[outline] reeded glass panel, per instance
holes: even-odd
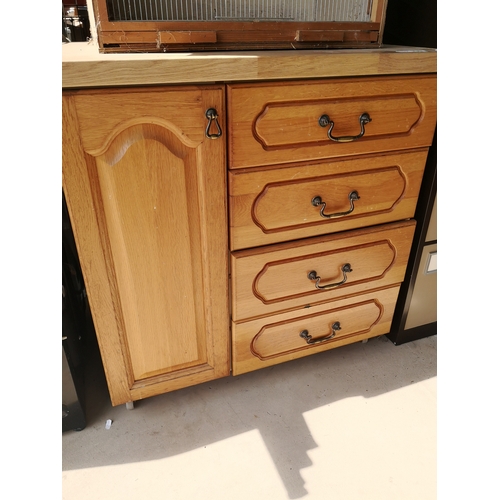
[[[269,20],[304,22],[370,22],[372,0],[107,0],[109,21],[228,21]]]

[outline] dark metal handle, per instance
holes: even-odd
[[[331,325],[332,331],[332,332],[329,336],[320,338],[315,340],[309,334],[308,330],[304,330],[300,333],[300,337],[304,338],[305,339],[307,344],[316,344],[332,339],[335,335],[337,331],[341,330],[340,322],[337,321]]]
[[[321,127],[325,127],[329,126],[329,129],[327,133],[328,138],[333,141],[342,143],[351,142],[355,140],[359,139],[364,136],[365,130],[365,125],[372,121],[368,113],[365,112],[360,115],[359,120],[361,129],[360,133],[356,136],[349,136],[335,137],[331,134],[334,127],[334,122],[330,120],[329,116],[325,114],[319,118],[319,124]]]
[[[321,205],[320,213],[321,217],[329,219],[341,217],[351,214],[354,210],[354,201],[359,200],[360,197],[357,191],[351,191],[348,196],[348,197],[350,203],[350,207],[348,211],[331,214],[325,214],[324,211],[326,207],[326,203],[321,200],[323,199],[319,196],[314,197],[311,201],[312,205],[316,207]]]
[[[206,117],[209,121],[205,132],[206,137],[210,139],[216,139],[222,136],[222,130],[218,122],[218,116],[217,111],[213,108],[209,108],[206,112]],[[213,134],[209,132],[212,124],[214,121],[217,128],[217,133]]]
[[[347,281],[347,273],[353,272],[350,264],[346,262],[341,268],[343,275],[343,280],[339,282],[322,286],[318,284],[320,283],[321,277],[317,275],[316,271],[310,271],[307,276],[309,280],[316,281],[315,286],[316,288],[321,290],[334,288],[339,286],[343,284]]]

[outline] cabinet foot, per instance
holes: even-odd
[[[128,403],[127,401],[125,405],[127,410],[133,410],[134,408],[134,403],[133,401],[129,401]]]
[[[360,342],[364,344],[367,343],[369,339],[365,339]]]

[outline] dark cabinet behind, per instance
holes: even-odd
[[[402,285],[389,338],[397,345],[432,335],[437,334],[437,307],[435,298],[437,293],[437,231],[436,227],[437,165],[437,135],[435,135],[428,157],[415,215],[417,226],[413,245],[410,255],[406,276]],[[384,38],[384,44],[397,44],[421,47],[437,48],[437,0],[399,0],[388,3]]]

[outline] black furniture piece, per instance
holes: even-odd
[[[416,233],[410,255],[405,279],[402,284],[394,315],[391,331],[387,336],[397,345],[437,334],[437,237],[435,203],[437,192],[437,163],[436,156],[437,140],[436,135],[428,157],[415,217],[417,221]]]
[[[63,196],[62,227],[62,431],[75,430],[81,430],[86,427],[85,406],[85,391],[84,374],[86,355],[86,345],[88,326],[88,319],[86,297],[81,271],[66,204]]]
[[[396,345],[437,334],[437,310],[435,300],[437,283],[437,237],[436,214],[437,178],[437,132],[429,152],[415,215],[417,225],[413,244],[409,259],[406,276],[402,286],[396,307],[391,331],[387,336]],[[383,43],[418,47],[437,48],[437,0],[396,0],[388,3]]]

